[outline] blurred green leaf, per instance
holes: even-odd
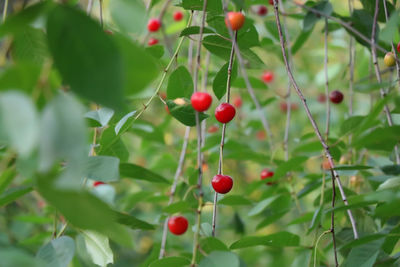
[[[152,262],[149,266],[150,267],[177,267],[186,266],[190,264],[190,262],[187,258],[181,257],[165,257],[167,258],[159,259],[157,260]]]
[[[164,183],[169,184],[170,182],[166,179],[160,175],[153,172],[147,169],[137,165],[128,163],[123,163],[121,164],[120,165],[120,176],[123,178],[130,178],[135,179],[142,180],[155,183]]]
[[[193,92],[193,81],[191,75],[187,69],[187,68],[183,66],[180,66],[172,72],[170,76],[168,81],[167,92],[167,99],[186,98],[190,98]]]
[[[221,69],[218,72],[213,81],[213,90],[216,97],[220,100],[225,95],[227,86],[227,82],[228,72],[229,62],[227,62],[227,63],[223,65]],[[237,74],[237,67],[235,64],[232,66],[231,77],[231,82],[234,82],[236,78]]]
[[[228,195],[218,201],[219,204],[231,206],[246,205],[251,205],[252,203],[250,200],[242,196],[238,195]]]
[[[38,258],[46,262],[48,266],[57,267],[68,267],[75,253],[75,245],[74,241],[71,237],[65,236],[61,236],[61,237],[54,239],[40,248],[36,256]]]
[[[119,179],[119,165],[120,161],[118,158],[107,156],[92,156],[87,158],[85,166],[85,177],[96,180],[104,182],[108,182],[115,181]]]
[[[199,267],[217,267],[221,266],[240,267],[240,261],[238,256],[234,253],[227,251],[214,251],[206,257],[202,259],[202,260],[199,265]]]
[[[168,99],[167,104],[167,105],[172,116],[178,120],[178,121],[187,126],[194,126],[196,125],[195,112],[196,112],[193,108],[191,104],[179,105],[175,104],[173,101],[169,100]],[[199,120],[200,122],[208,117],[208,115],[204,113],[200,112],[199,113]]]
[[[284,247],[288,247],[299,246],[300,240],[299,236],[288,232],[280,232],[265,236],[248,236],[241,239],[233,243],[230,247],[230,249],[238,249],[256,246],[262,245],[263,246]]]

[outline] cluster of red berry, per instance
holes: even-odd
[[[161,28],[162,24],[159,18],[153,18],[149,20],[147,26],[149,32],[156,32]],[[175,21],[181,21],[183,18],[183,13],[179,11],[176,11],[173,15],[174,22]],[[156,38],[151,37],[148,41],[148,45],[150,46],[158,44],[159,40]]]

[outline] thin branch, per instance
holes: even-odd
[[[325,231],[318,237],[314,250],[314,267],[316,267],[317,255],[318,244],[319,244],[321,238],[325,235],[330,233],[330,231],[328,230],[326,231]]]
[[[330,122],[330,118],[331,108],[329,98],[329,87],[328,66],[328,20],[329,19],[325,18],[325,23],[324,44],[324,64],[325,80],[325,84],[326,104],[326,129],[325,133],[326,135],[326,139],[328,142],[329,134]]]
[[[279,16],[278,7],[276,0],[274,0],[274,9],[275,17],[279,35],[282,54],[287,72],[294,88],[299,97],[302,102],[308,117],[316,134],[320,141],[324,149],[331,166],[333,168],[335,167],[332,155],[331,155],[329,147],[324,140],[318,127],[312,115],[301,90],[298,86],[296,82],[292,73],[291,68],[287,60],[285,44],[283,37],[281,25]],[[346,206],[348,205],[347,198],[342,186],[338,173],[333,169],[334,176],[338,183],[339,191],[340,189],[341,196]],[[347,211],[352,227],[355,240],[358,239],[358,234],[354,218],[350,209],[347,210]]]
[[[378,83],[382,84],[382,80],[378,63],[376,49],[376,30],[377,20],[379,9],[379,0],[375,0],[375,10],[373,23],[372,27],[371,42],[372,43],[371,48],[372,58],[376,76],[377,78]],[[384,111],[386,115],[388,124],[389,126],[393,126],[393,122],[391,114],[389,109],[387,105],[385,103],[384,107]],[[398,146],[396,145],[394,149],[395,153],[396,161],[397,164],[400,164],[400,157],[398,151]],[[383,100],[386,96],[386,92],[381,86],[380,91],[380,95]]]
[[[336,245],[335,230],[335,225],[334,212],[335,204],[336,194],[335,177],[332,169],[331,168],[332,182],[332,201],[331,208],[332,206],[331,217],[331,224],[330,231],[332,235],[333,248],[334,252],[335,266],[339,266],[338,261]]]
[[[89,0],[88,3],[87,10],[86,11],[87,15],[90,15],[91,11],[93,7],[93,0]]]
[[[399,91],[400,89],[400,65],[398,59],[398,55],[397,55],[395,46],[392,40],[391,45],[392,51],[396,59],[397,79],[398,77],[399,87]],[[383,5],[384,9],[386,22],[390,21],[389,20],[389,17],[386,2],[386,0],[381,0],[383,1]]]
[[[4,24],[5,21],[7,16],[8,4],[8,0],[5,0],[3,8],[3,13],[2,20]]]
[[[193,249],[191,264],[191,266],[195,266],[196,264],[197,253],[199,245],[199,238],[201,226],[201,215],[203,204],[203,192],[202,188],[203,178],[203,168],[202,170],[203,158],[201,149],[202,147],[202,129],[199,117],[199,112],[197,111],[195,112],[197,135],[197,153],[198,175],[198,180],[197,184],[198,190],[198,197],[197,220],[197,225],[196,230],[194,234]],[[204,0],[203,4],[202,13],[202,18],[200,28],[199,38],[197,43],[196,54],[195,58],[196,62],[194,70],[194,92],[198,92],[198,78],[201,60],[201,53],[203,34],[205,23],[206,16],[207,0]]]
[[[100,20],[100,24],[102,28],[104,27],[103,20],[103,0],[99,0],[99,10]]]
[[[190,127],[186,127],[185,134],[181,151],[179,159],[178,166],[176,170],[172,186],[171,186],[168,205],[172,204],[176,190],[178,179],[180,176],[182,172],[186,154],[188,143],[190,131]],[[167,237],[167,233],[169,216],[165,219],[163,230],[161,246],[159,257],[159,259],[163,258],[165,255],[165,249]]]
[[[304,9],[320,16],[325,17],[339,24],[355,34],[356,35],[361,39],[366,42],[370,45],[372,45],[371,40],[357,30],[348,23],[345,22],[340,19],[324,13],[318,10],[299,3],[294,2],[293,3],[298,6]],[[384,53],[385,53],[389,52],[377,44],[375,45],[377,49]]]
[[[174,53],[165,69],[160,81],[156,88],[155,92],[153,94],[149,99],[143,106],[142,110],[135,116],[134,120],[137,120],[143,113],[158,94],[166,78],[167,74],[169,71],[175,59],[178,55],[182,45],[185,37],[181,36],[178,45]],[[193,15],[193,11],[190,16],[186,27],[190,27],[192,21]]]
[[[226,102],[228,103],[230,102],[231,80],[232,74],[231,76],[234,59],[235,52],[234,47],[237,41],[237,31],[235,31],[234,37],[232,42],[232,46],[230,54],[230,58],[229,60],[227,73],[228,73],[227,77],[226,94]],[[219,156],[218,173],[219,175],[223,174],[223,151],[225,142],[226,124],[223,124],[222,130],[221,137]],[[212,223],[212,236],[215,236],[216,229],[217,213],[217,206],[218,194],[216,191],[214,194],[213,210]]]

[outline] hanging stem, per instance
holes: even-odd
[[[287,72],[289,76],[291,82],[295,90],[303,104],[307,115],[317,136],[321,143],[325,151],[327,157],[331,166],[331,169],[335,167],[334,163],[333,158],[330,152],[329,147],[324,140],[318,127],[312,115],[301,90],[298,86],[296,82],[292,73],[291,68],[287,60],[285,44],[283,37],[282,30],[280,22],[279,14],[277,2],[278,1],[274,0],[274,9],[275,17],[279,35],[282,54]],[[342,186],[338,173],[333,169],[334,176],[338,183],[338,186],[344,203],[347,207],[348,203],[347,198]],[[353,231],[354,237],[356,239],[358,239],[358,233],[356,225],[354,218],[350,209],[347,210],[347,211]]]
[[[330,231],[332,235],[332,239],[333,245],[334,254],[335,266],[339,266],[338,262],[336,245],[335,230],[335,226],[334,213],[336,194],[335,177],[333,171],[334,170],[331,170],[332,180],[332,196],[331,209],[332,207],[331,216],[331,224]]]
[[[172,186],[171,186],[168,205],[172,204],[176,190],[178,179],[180,176],[182,172],[186,154],[188,143],[190,131],[190,127],[186,127],[185,134],[181,151],[179,159],[178,166],[176,170]],[[159,255],[159,259],[163,258],[165,255],[165,249],[167,237],[167,233],[169,216],[165,219],[163,230],[161,246]]]
[[[8,5],[8,1],[10,0],[5,0],[3,8],[3,14],[2,19],[3,23],[5,22],[7,15]]]
[[[379,0],[375,0],[375,10],[374,19],[372,27],[371,42],[371,50],[373,63],[378,83],[382,84],[382,80],[378,63],[376,49],[376,30],[377,20],[379,9]],[[387,105],[385,103],[384,107],[384,111],[386,115],[388,124],[389,126],[393,126],[393,122],[391,114],[389,109]],[[400,157],[398,151],[398,146],[396,145],[394,149],[396,161],[396,164],[400,164]],[[386,92],[381,86],[380,91],[380,95],[383,100],[386,96]]]
[[[196,230],[194,234],[193,249],[191,264],[192,267],[196,265],[197,252],[199,247],[199,240],[201,225],[201,213],[203,206],[203,194],[202,185],[203,171],[202,166],[203,162],[203,158],[201,150],[202,146],[202,129],[201,124],[199,118],[199,112],[196,110],[195,114],[197,134],[197,153],[198,175],[198,181],[197,185],[198,189],[198,197],[197,220],[197,225]],[[198,77],[200,68],[201,58],[201,53],[203,34],[205,23],[207,3],[207,0],[204,0],[203,5],[202,14],[202,18],[200,28],[199,38],[197,42],[196,55],[195,57],[196,63],[194,70],[194,92],[198,92]]]
[[[325,49],[324,58],[324,64],[325,80],[325,84],[326,104],[326,133],[325,131],[326,137],[326,141],[328,141],[329,136],[330,120],[330,116],[331,110],[329,98],[329,87],[328,68],[328,20],[329,19],[325,18],[325,25],[324,44],[324,51]]]

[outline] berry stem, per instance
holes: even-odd
[[[274,10],[275,18],[278,30],[282,54],[287,72],[290,80],[295,90],[302,102],[305,109],[307,115],[316,134],[320,141],[325,151],[327,157],[331,165],[331,169],[335,167],[332,155],[331,155],[329,147],[324,140],[318,127],[315,121],[307,104],[303,94],[300,88],[299,88],[291,70],[286,54],[285,42],[283,38],[282,29],[279,16],[278,6],[276,0],[274,0]],[[346,206],[349,206],[347,198],[340,180],[339,174],[334,170],[333,171],[334,176],[337,180],[339,189],[343,200]],[[358,239],[358,233],[356,225],[354,218],[350,209],[347,210],[347,211],[352,227],[355,240]]]
[[[375,10],[373,23],[372,27],[371,42],[371,51],[374,68],[376,76],[378,83],[382,84],[382,79],[379,66],[378,63],[376,49],[377,48],[376,43],[376,30],[377,20],[379,9],[379,0],[376,0],[375,5]],[[388,124],[389,126],[393,126],[393,122],[391,114],[389,109],[387,105],[385,103],[384,107],[384,111],[386,115]],[[400,157],[398,151],[398,147],[397,144],[394,148],[395,156],[396,160],[396,164],[400,165]],[[384,89],[385,88],[380,87],[380,94],[382,99],[386,98],[386,93]]]
[[[180,37],[178,45],[174,53],[165,69],[164,68],[163,74],[159,83],[154,93],[144,105],[142,109],[136,116],[133,120],[137,120],[147,108],[155,97],[157,96],[160,90],[173,63],[175,59],[178,55],[182,45],[185,37],[183,36],[181,37]],[[186,27],[190,27],[192,21],[193,15],[193,11],[190,16]]]
[[[168,205],[172,204],[176,190],[178,179],[180,176],[182,172],[186,154],[188,143],[190,131],[190,127],[186,127],[185,134],[179,160],[178,166],[176,170],[172,186],[171,186]],[[168,221],[170,217],[168,216],[165,220],[163,228],[162,240],[161,245],[159,256],[159,260],[165,256],[166,244],[168,228]]]
[[[199,112],[196,110],[195,114],[197,134],[197,153],[198,175],[198,181],[197,185],[198,189],[198,197],[197,220],[197,225],[196,230],[194,234],[193,247],[193,251],[192,255],[191,266],[195,266],[196,264],[197,253],[199,245],[199,238],[201,226],[201,214],[203,206],[203,192],[202,188],[203,178],[203,171],[202,167],[203,161],[203,157],[201,149],[203,143],[202,138],[202,125],[199,119]],[[205,23],[206,16],[207,0],[204,0],[203,5],[202,12],[202,16],[199,35],[197,43],[195,59],[194,74],[194,93],[198,92],[198,77],[200,68],[201,58],[201,53],[203,34]]]
[[[325,23],[324,44],[324,63],[325,83],[326,104],[326,132],[325,130],[326,138],[326,142],[328,142],[330,126],[330,118],[331,108],[329,98],[329,87],[328,66],[328,20],[329,19],[325,18]]]

